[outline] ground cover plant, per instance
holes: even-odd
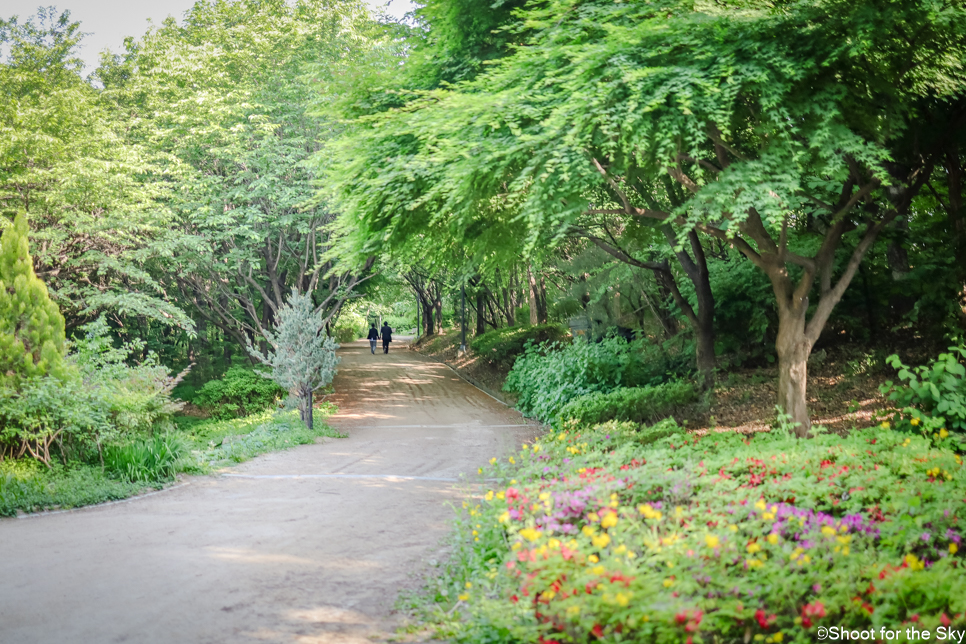
[[[221,378],[208,381],[194,394],[191,401],[203,409],[210,417],[221,420],[238,417],[242,417],[274,407],[287,392],[271,380],[252,370],[242,367],[231,367]]]
[[[686,434],[671,419],[647,429],[632,423],[610,422],[593,426],[573,424],[550,433],[504,461],[494,460],[480,472],[495,485],[474,501],[465,503],[457,519],[452,558],[442,578],[447,593],[437,593],[436,627],[455,641],[620,642],[813,642],[819,627],[930,629],[963,628],[966,609],[966,575],[961,574],[966,487],[959,434],[909,435],[886,425],[856,431],[847,436],[820,433],[810,440],[797,439],[786,423],[760,434],[716,433]]]
[[[320,421],[310,429],[301,422],[297,411],[266,411],[241,418],[225,420],[204,420],[184,418],[180,419],[182,437],[190,444],[199,465],[203,470],[248,460],[260,454],[312,443],[319,437],[345,437],[345,435],[334,430],[323,421],[337,409],[330,402],[315,406],[315,414]]]

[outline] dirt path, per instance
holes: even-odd
[[[330,421],[350,437],[268,455],[231,469],[228,476],[191,478],[187,486],[127,503],[57,515],[0,521],[0,580],[0,642],[51,644],[252,642],[343,643],[371,641],[391,631],[395,621],[390,612],[400,589],[415,586],[414,574],[435,554],[451,513],[445,502],[461,497],[456,478],[535,435],[519,415],[457,378],[448,368],[395,345],[392,353],[371,355],[362,341],[340,351],[343,360],[336,383],[340,413]]]

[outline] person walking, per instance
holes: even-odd
[[[389,345],[392,340],[392,328],[385,321],[381,329],[381,334],[384,352],[387,354],[389,350]]]
[[[376,323],[372,322],[367,337],[370,343],[371,353],[374,354],[378,338],[379,340],[379,333],[376,327]]]

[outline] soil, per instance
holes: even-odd
[[[0,521],[0,539],[7,555],[0,560],[0,643],[17,644],[138,642],[143,643],[359,643],[388,638],[402,618],[392,610],[400,591],[415,588],[430,559],[439,558],[453,504],[474,490],[471,479],[460,476],[532,439],[540,430],[512,410],[460,379],[447,367],[394,343],[390,354],[370,354],[367,341],[345,345],[332,399],[341,410],[328,421],[349,436],[270,454],[209,477],[189,477],[182,486],[149,497],[71,512]]]

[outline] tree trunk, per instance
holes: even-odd
[[[299,393],[299,404],[300,418],[309,430],[314,429],[313,398],[313,393],[311,390],[306,393],[304,390]]]
[[[526,268],[528,283],[528,298],[530,311],[529,320],[531,325],[536,325],[540,323],[537,284],[536,278],[530,264]]]
[[[479,336],[486,332],[486,322],[484,312],[486,304],[485,292],[480,287],[476,294],[476,309],[477,313],[476,320],[476,335]]]
[[[796,425],[795,432],[798,437],[806,437],[810,430],[810,421],[806,397],[807,375],[807,363],[812,346],[805,333],[805,319],[809,300],[805,298],[797,304],[779,302],[779,326],[776,347],[778,358],[779,379],[778,388],[778,404]]]
[[[434,309],[433,304],[421,299],[421,303],[423,311],[423,319],[424,335],[428,336],[435,334]]]

